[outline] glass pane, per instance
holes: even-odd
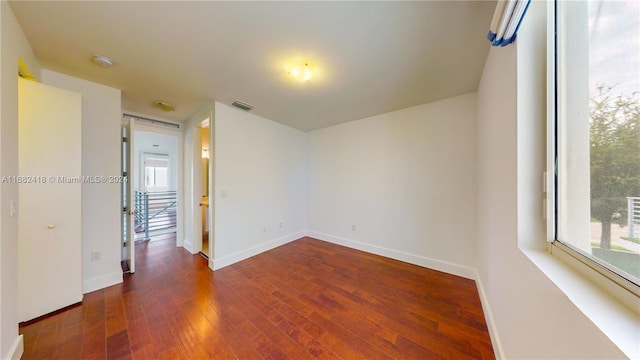
[[[153,167],[145,167],[145,186],[147,190],[150,188],[154,187],[156,182],[155,177],[155,168]]]
[[[558,138],[559,142],[559,240],[568,244],[617,271],[634,281],[640,283],[640,179],[640,1],[621,1],[559,2],[558,74],[559,78]]]
[[[155,184],[156,188],[159,191],[168,189],[168,169],[165,167],[156,167],[155,170],[156,183]]]
[[[640,6],[636,0],[624,2],[610,1],[589,2],[589,37],[590,51],[589,55],[590,135],[591,221],[591,246],[593,255],[640,278],[640,238],[638,232],[640,213],[635,213],[634,208],[640,208],[640,96],[640,15]]]

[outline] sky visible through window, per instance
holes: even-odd
[[[590,77],[589,82],[591,95],[597,93],[597,85],[603,85],[613,87],[612,92],[616,95],[630,95],[634,92],[640,91],[640,1],[636,0],[619,1],[605,0],[589,1],[589,11]]]

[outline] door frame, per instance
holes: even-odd
[[[183,124],[178,124],[180,128],[171,128],[164,126],[147,123],[145,118],[141,120],[136,118],[136,115],[131,115],[125,114],[135,123],[135,131],[141,131],[157,133],[176,137],[176,184],[177,206],[176,220],[177,224],[176,229],[176,247],[184,247],[184,230],[185,226],[184,205],[184,187],[183,183],[184,175],[184,166],[183,162],[184,156],[184,147]],[[133,165],[130,170],[136,171],[140,171],[140,169],[133,170]],[[132,176],[138,176],[135,172]],[[129,135],[134,137],[134,134]]]
[[[186,210],[191,221],[186,229],[185,248],[193,254],[199,253],[202,249],[202,223],[200,203],[202,196],[202,152],[201,147],[202,141],[200,131],[202,123],[209,118],[210,156],[208,170],[209,172],[208,182],[209,204],[208,218],[209,224],[209,256],[208,267],[213,270],[213,261],[215,257],[215,207],[216,203],[215,184],[215,160],[216,156],[215,145],[215,126],[214,109],[212,105],[189,120],[185,125],[185,170]]]
[[[188,236],[185,242],[185,248],[193,254],[199,253],[202,249],[202,220],[200,203],[202,198],[202,174],[201,153],[201,147],[202,139],[200,129],[200,122],[194,125],[188,124],[188,134],[189,140],[186,148],[187,158],[185,163],[189,164],[188,178],[184,181],[189,184],[187,196],[189,200],[187,205],[191,220],[188,226]]]

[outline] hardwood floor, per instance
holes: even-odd
[[[82,304],[20,327],[25,343],[24,359],[206,359],[315,359],[494,359],[493,351],[474,281],[308,238],[304,238],[212,273],[204,259],[175,246],[174,238],[136,244],[137,273],[126,277],[123,284],[86,294]]]

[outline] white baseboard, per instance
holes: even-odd
[[[498,335],[497,329],[492,313],[486,293],[485,288],[480,275],[476,269],[475,274],[475,278],[476,286],[478,290],[482,306],[485,319],[489,332],[494,352],[496,359],[504,359],[503,353],[504,354],[500,339]]]
[[[194,247],[193,243],[185,239],[183,242],[183,246],[186,250],[192,254],[195,254]]]
[[[122,272],[117,272],[108,274],[96,277],[89,279],[83,281],[83,294],[98,290],[114,285],[118,284],[123,282],[123,276]]]
[[[21,357],[24,351],[24,344],[23,335],[18,335],[18,336],[9,350],[6,359],[15,360],[19,360]]]
[[[222,268],[272,249],[298,239],[305,236],[305,231],[299,231],[271,241],[223,257],[209,260],[209,267],[215,270]]]
[[[386,257],[410,263],[416,265],[470,279],[474,280],[476,276],[476,271],[472,268],[444,261],[413,254],[397,250],[369,244],[349,239],[339,237],[314,231],[307,231],[307,235],[313,238],[367,252]]]

